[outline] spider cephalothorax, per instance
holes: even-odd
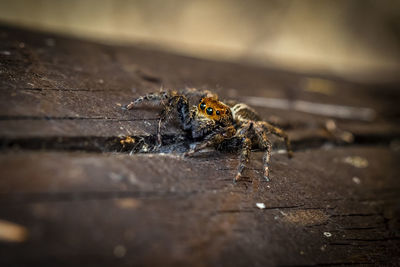
[[[210,97],[206,97],[201,99],[199,104],[198,105],[197,112],[202,115],[223,125],[227,126],[232,124],[233,120],[233,118],[232,113],[230,107],[214,98]]]
[[[172,91],[153,93],[137,98],[125,107],[129,110],[144,101],[151,103],[161,103],[163,107],[160,116],[158,131],[157,135],[159,144],[161,144],[161,122],[170,119],[175,109],[177,111],[180,121],[183,130],[189,133],[190,138],[199,142],[196,146],[184,154],[189,156],[204,148],[212,146],[217,147],[227,143],[241,150],[238,169],[234,181],[239,180],[242,175],[245,166],[249,159],[250,151],[252,147],[258,147],[266,152],[263,157],[264,167],[264,178],[269,181],[269,163],[271,152],[271,144],[267,136],[269,132],[284,138],[288,152],[288,156],[291,157],[292,153],[289,140],[286,133],[280,129],[262,120],[254,110],[245,104],[240,103],[232,105],[228,105],[218,100],[218,96],[208,91],[199,91],[191,89],[182,92]],[[195,105],[190,105],[188,99],[197,98]]]

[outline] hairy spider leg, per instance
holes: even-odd
[[[161,145],[162,140],[161,135],[161,130],[162,122],[168,120],[172,111],[176,108],[178,113],[181,120],[182,126],[184,130],[190,129],[190,123],[192,119],[193,115],[190,111],[188,102],[187,98],[183,95],[179,94],[175,91],[168,92],[162,91],[161,92],[151,93],[137,98],[130,102],[125,108],[129,110],[142,103],[147,102],[153,104],[157,104],[161,103],[163,105],[163,109],[160,113],[160,118],[158,122],[157,135],[158,144]]]
[[[248,163],[250,158],[250,153],[252,144],[250,139],[246,137],[243,137],[242,140],[242,146],[239,159],[239,164],[237,169],[237,173],[233,181],[235,184],[241,177],[244,169]]]
[[[247,132],[250,131],[253,126],[253,122],[251,121],[247,123],[243,126],[244,127],[239,128],[236,135],[237,137],[241,138],[242,142],[241,153],[240,151],[238,170],[237,168],[237,173],[233,181],[235,184],[241,177],[244,169],[248,163],[250,159],[250,155],[252,144],[251,139],[247,137]]]
[[[148,102],[152,104],[157,104],[166,100],[170,98],[171,97],[169,92],[163,91],[159,91],[161,92],[151,93],[139,97],[130,102],[125,108],[129,110],[142,103],[143,102]],[[159,122],[158,121],[157,136],[158,144],[161,145],[161,136],[160,132],[161,128],[161,121],[163,120],[162,113],[164,112],[161,112]],[[174,93],[173,91],[172,94]]]
[[[181,121],[182,127],[185,131],[186,130],[190,128],[190,124],[193,117],[193,115],[190,111],[189,108],[189,104],[187,98],[183,95],[172,95],[168,100],[160,114],[160,118],[158,126],[157,135],[159,144],[161,145],[161,125],[162,121],[166,121],[170,119],[170,115],[172,111],[176,108],[178,114]]]
[[[191,122],[193,118],[194,114],[194,111],[190,110],[189,105],[188,99],[183,95],[177,95],[173,97],[177,100],[172,102],[172,105],[177,107],[176,108],[182,125],[183,130],[189,130],[191,127]]]
[[[256,131],[259,144],[261,149],[265,150],[265,152],[263,156],[263,175],[267,182],[268,180],[269,182],[269,163],[271,156],[271,154],[272,146],[264,129]]]
[[[226,139],[228,139],[235,135],[236,130],[235,130],[234,126],[223,127],[220,131],[216,132],[218,133],[211,134],[205,138],[205,141],[198,144],[192,149],[184,154],[184,156],[190,156],[203,149],[207,147],[215,146],[221,143]]]
[[[209,129],[210,123],[216,123],[210,120],[209,123],[204,123],[201,127],[193,128],[192,122],[196,112],[196,105],[190,108],[188,100],[186,96],[182,95],[174,95],[169,98],[167,103],[165,104],[164,109],[161,113],[160,117],[160,121],[168,120],[170,117],[170,113],[176,108],[183,130],[187,131],[188,130],[192,130],[192,137],[195,138],[201,137],[205,135],[205,129]],[[230,132],[228,131],[227,133],[223,133],[224,136]],[[234,132],[229,136],[229,137],[233,136]],[[159,140],[161,140],[161,136],[159,136]],[[231,128],[234,129],[233,125]],[[207,142],[209,139],[206,139]],[[215,140],[212,142],[216,142]],[[157,132],[160,133],[160,131]]]
[[[282,130],[281,129],[270,124],[264,121],[259,121],[259,123],[263,125],[265,130],[278,136],[283,138],[284,139],[288,155],[289,158],[292,158],[293,154],[293,152],[291,148],[291,144],[287,134]]]
[[[208,90],[198,90],[194,88],[186,87],[181,93],[181,94],[191,96],[203,98],[208,97],[218,100],[218,95]]]
[[[163,91],[162,92],[152,93],[147,94],[143,96],[141,96],[133,100],[127,105],[124,107],[129,110],[133,108],[137,105],[141,104],[143,102],[155,102],[157,103],[164,100],[168,99],[170,96],[169,92]]]

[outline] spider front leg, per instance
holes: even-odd
[[[146,94],[148,95],[141,96],[133,100],[128,104],[123,107],[123,109],[131,110],[132,109],[138,105],[139,105],[146,102],[150,104],[155,105],[159,104],[165,101],[171,97],[169,92],[162,91],[160,92]],[[161,145],[161,135],[160,133],[162,119],[163,120],[167,117],[162,115],[167,113],[164,109],[160,114],[160,118],[158,123],[157,134],[158,145]]]
[[[158,126],[157,135],[159,144],[161,145],[161,122],[164,121],[168,120],[172,111],[176,108],[182,124],[183,130],[187,130],[190,125],[193,115],[191,111],[190,113],[188,101],[186,97],[182,95],[174,95],[169,98],[167,103],[164,106],[164,108],[160,114],[160,118]]]
[[[185,153],[184,152],[184,156],[191,156],[197,152],[207,147],[215,146],[221,143],[226,139],[230,138],[234,135],[236,131],[234,127],[235,126],[230,126],[226,127],[221,129],[221,130],[214,134],[209,135],[204,141],[198,144],[192,149]]]
[[[155,93],[150,93],[146,95],[138,97],[132,101],[127,105],[123,107],[128,110],[132,109],[138,105],[142,104],[147,103],[154,105],[163,105],[163,109],[160,113],[160,118],[158,122],[157,133],[157,137],[158,145],[160,146],[162,142],[161,135],[161,128],[162,122],[168,120],[172,111],[177,108],[180,117],[184,125],[190,123],[191,118],[189,114],[188,102],[185,96],[179,95],[176,91],[172,91],[166,92],[163,91]]]
[[[168,92],[162,91],[163,92],[151,93],[147,94],[143,96],[141,96],[133,100],[128,104],[123,107],[123,109],[131,110],[132,109],[143,102],[143,103],[147,102],[154,105],[158,104],[163,101],[164,101],[170,97],[170,95]]]
[[[199,90],[195,88],[191,88],[187,87],[182,91],[182,94],[189,96],[200,97],[202,98],[207,97],[213,98],[218,100],[218,95],[208,90]]]

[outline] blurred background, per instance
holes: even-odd
[[[374,83],[399,82],[400,64],[400,1],[396,0],[377,1],[367,0],[325,1],[299,1],[259,0],[246,1],[236,0],[194,0],[188,1],[178,0],[60,0],[0,0],[0,22],[25,27],[69,35],[108,43],[124,45],[135,44],[195,57],[255,64],[277,69],[281,69],[295,72],[328,75],[359,82]]]

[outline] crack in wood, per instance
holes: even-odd
[[[366,244],[356,243],[352,242],[354,243],[342,242],[331,242],[326,245],[333,246],[341,246],[358,247],[371,247],[371,244]],[[374,244],[374,248],[375,246],[378,247],[386,247],[383,245]]]
[[[157,121],[160,119],[158,118],[143,118],[125,119],[121,119],[113,117],[85,117],[63,116],[59,117],[55,116],[1,116],[0,114],[0,120],[5,120],[9,121],[14,120],[46,120],[44,121],[53,120],[96,120],[113,121],[117,122],[136,121]]]
[[[378,229],[382,229],[385,227],[379,227],[373,226],[375,227],[342,227],[339,229],[344,230],[352,231],[361,230],[371,230]]]
[[[381,214],[379,213],[349,213],[347,214],[332,214],[329,216],[334,217],[351,217],[360,216],[364,217],[369,216],[381,216]]]
[[[96,89],[76,88],[61,88],[53,87],[55,88],[48,87],[50,88],[45,87],[41,88],[35,87],[18,87],[14,88],[6,87],[0,87],[0,90],[6,90],[27,91],[56,91],[77,92],[122,92],[131,90],[128,88],[114,88]]]
[[[70,151],[74,150],[96,152],[114,152],[137,153],[157,153],[184,152],[188,151],[190,146],[194,141],[189,139],[184,135],[162,135],[162,145],[160,148],[157,144],[155,135],[135,136],[126,135],[135,140],[141,140],[141,143],[135,143],[122,146],[120,142],[123,138],[120,136],[76,136],[72,137],[66,136],[42,137],[36,137],[16,138],[4,136],[0,138],[0,150],[8,149],[14,147],[21,149],[36,150],[61,150]],[[18,116],[13,117],[7,116],[0,116],[0,120],[38,120],[49,121],[53,120],[57,121],[86,121],[84,120],[118,122],[157,121],[159,118],[135,119],[123,119],[104,117],[52,117]],[[292,142],[292,147],[293,151],[299,151],[312,148],[317,148],[323,145],[327,140],[322,139],[317,143],[313,139],[310,144],[307,140],[300,140]],[[336,144],[336,146],[358,146],[357,142],[352,144]],[[233,170],[229,168],[221,168],[221,170]],[[362,201],[371,201],[369,198]],[[255,153],[260,150],[254,149]],[[383,142],[378,141],[378,145]],[[342,199],[335,199],[339,201]]]
[[[364,242],[383,242],[396,240],[400,240],[400,237],[386,237],[388,238],[374,239],[367,239],[359,238],[343,239],[337,240],[340,241],[347,241]]]
[[[165,191],[127,191],[123,192],[119,191],[111,192],[102,192],[85,191],[81,192],[63,192],[49,193],[45,192],[33,193],[6,193],[0,194],[0,205],[5,205],[19,203],[26,203],[49,202],[81,201],[98,200],[104,200],[125,198],[129,197],[141,199],[153,199],[186,198],[194,195],[200,193],[200,191],[177,192]]]
[[[347,261],[349,262],[344,261],[342,262],[336,262],[328,263],[330,262],[310,264],[298,265],[278,265],[276,266],[283,267],[303,267],[322,266],[338,266],[355,265],[372,265],[381,264],[385,262],[375,262],[377,261],[372,262],[354,261]]]
[[[124,143],[120,141],[124,141],[126,137],[114,136],[105,137],[99,136],[72,137],[68,136],[19,138],[0,137],[0,150],[15,149],[38,150],[74,151],[103,152],[136,153],[166,153],[177,152],[182,153],[189,150],[190,141],[183,136],[169,135],[162,135],[162,141],[163,145],[161,147],[157,146],[156,136],[147,135],[149,136],[137,136],[131,137],[134,142],[130,143]]]

